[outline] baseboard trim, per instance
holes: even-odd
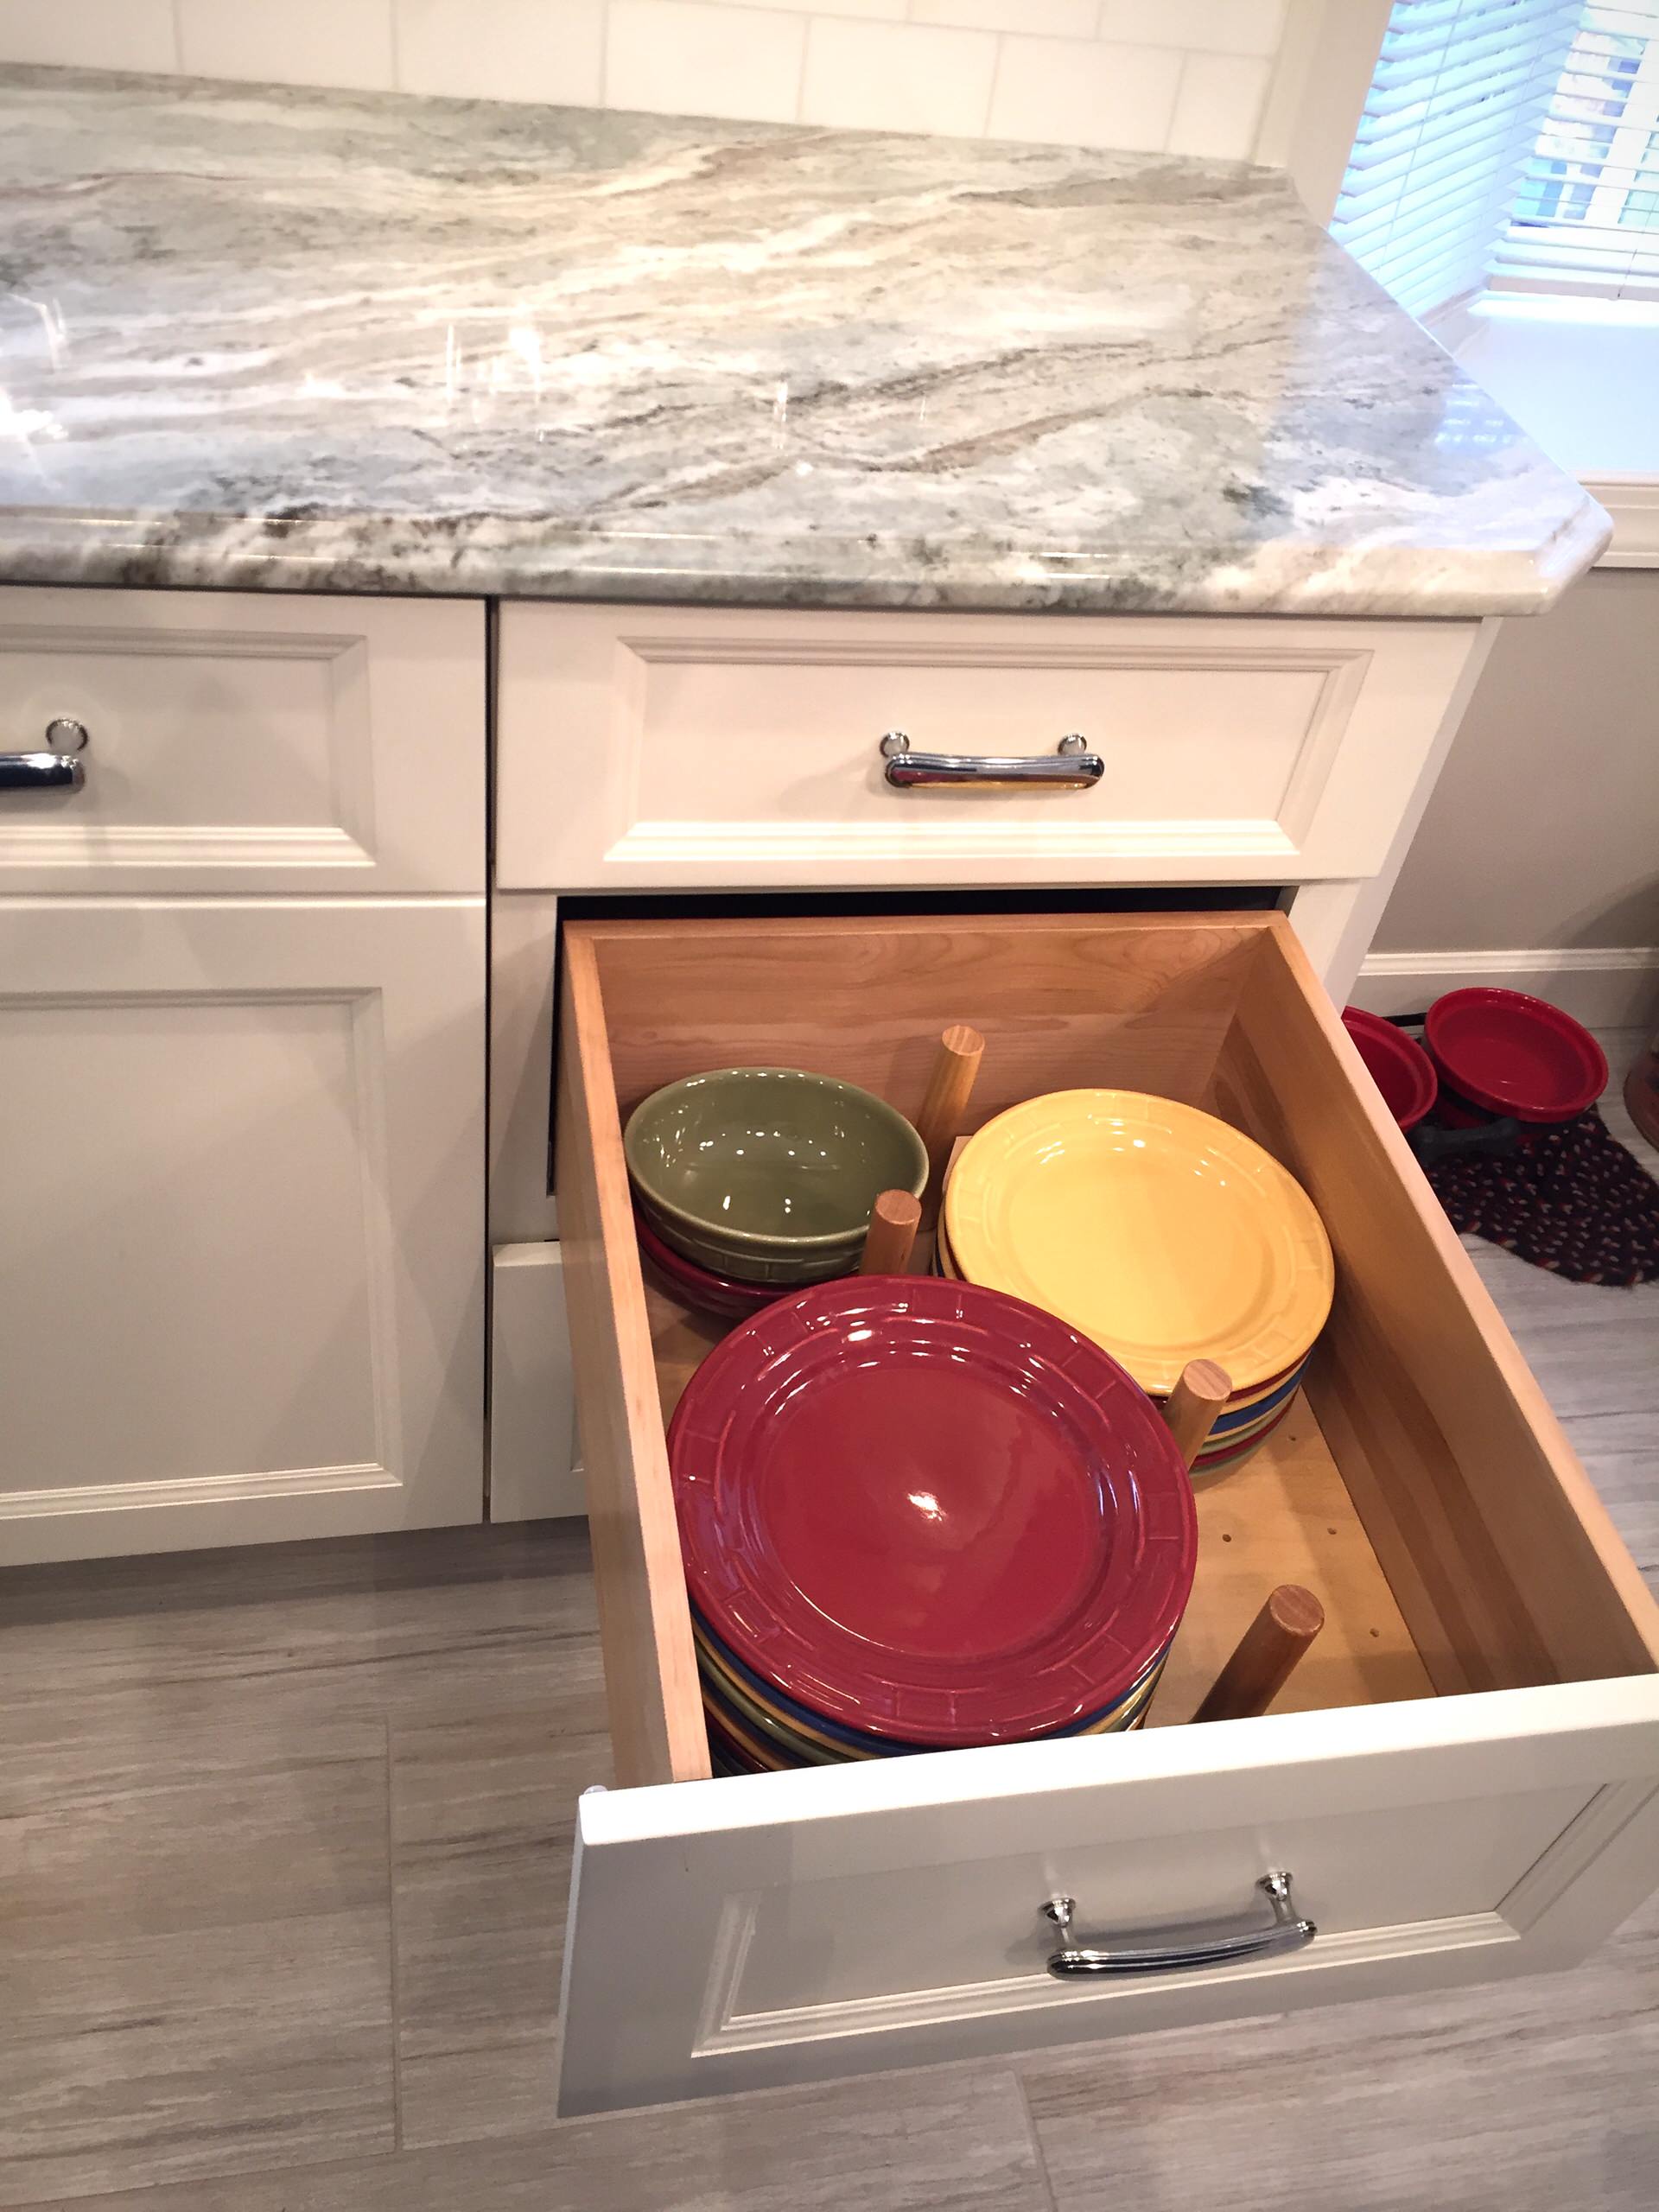
[[[1447,990],[1485,985],[1525,990],[1543,997],[1590,1026],[1649,1027],[1659,1021],[1659,947],[1590,947],[1374,952],[1365,959],[1353,992],[1353,1003],[1381,1014],[1395,1014],[1418,1010]]]
[[[365,1462],[283,1471],[277,1470],[21,1491],[0,1497],[0,1522],[234,1503],[401,1488],[401,1478],[382,1464]]]

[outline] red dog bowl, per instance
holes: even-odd
[[[1438,1087],[1435,1070],[1427,1053],[1399,1028],[1376,1014],[1349,1006],[1343,1010],[1342,1020],[1391,1114],[1402,1130],[1409,1130],[1423,1119],[1435,1101]]]
[[[1478,988],[1446,993],[1428,1009],[1426,1023],[1427,1046],[1445,1084],[1469,1102],[1491,1114],[1541,1125],[1566,1122],[1586,1111],[1600,1096],[1610,1077],[1606,1058],[1592,1034],[1561,1010],[1530,995],[1502,988]]]

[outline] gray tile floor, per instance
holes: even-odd
[[[554,2127],[550,2120],[563,1878],[575,1791],[607,1774],[602,1695],[582,1534],[556,1524],[16,1573],[0,1586],[0,2205],[102,2203],[137,2212],[627,2212],[995,2207],[1001,2212],[1649,2212],[1659,2201],[1659,1910],[1650,1907],[1582,1969],[1530,1983],[1148,2037],[1008,2067],[979,2065]],[[1659,1286],[1636,1294],[1566,1286],[1484,1247],[1478,1258],[1642,1564],[1659,1572]],[[1635,1039],[1606,1040],[1621,1067]]]

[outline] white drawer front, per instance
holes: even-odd
[[[1659,1829],[1659,1692],[1647,1681],[1527,1690],[986,1751],[590,1795],[582,1802],[566,1987],[561,2111],[590,2111],[1053,2044],[1534,1970],[1579,1955],[1644,1893]],[[1319,1929],[1306,1947],[1244,1963],[1058,1981],[1045,1967],[1057,1939],[1041,1909],[1053,1893],[1072,1895],[1083,1943],[1149,1945],[1268,1916],[1255,1885],[1275,1870],[1293,1876],[1294,1907]]]
[[[90,732],[80,790],[0,791],[0,887],[7,892],[469,893],[485,886],[485,613],[479,604],[16,588],[0,590],[0,749],[35,750],[54,716],[76,719]]]
[[[1281,883],[1379,871],[1476,635],[1471,626],[1216,620],[763,613],[517,605],[504,609],[501,634],[498,881],[505,887],[577,889],[732,885],[1230,881]],[[1040,756],[1075,731],[1104,760],[1104,778],[1089,790],[896,790],[887,783],[880,740],[901,728],[917,752]]]

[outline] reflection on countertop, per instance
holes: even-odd
[[[1546,605],[1605,542],[1602,512],[1307,218],[1281,175],[1245,164],[15,67],[0,70],[0,580],[804,605],[1459,616]]]

